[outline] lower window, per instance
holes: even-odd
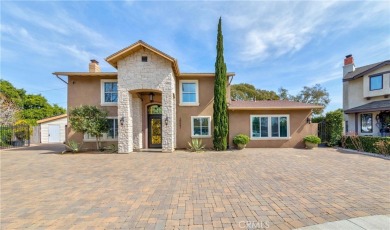
[[[373,132],[373,128],[372,113],[367,113],[369,114],[361,114],[361,133],[371,133]]]
[[[266,138],[289,138],[289,115],[250,115],[251,123],[251,138],[257,139]]]
[[[116,118],[108,118],[108,123],[109,129],[107,133],[103,133],[102,138],[100,139],[105,140],[117,139],[118,135],[118,119]],[[96,136],[86,133],[84,135],[84,140],[95,140],[96,138]]]
[[[211,116],[192,116],[191,119],[191,136],[195,138],[207,137],[211,137],[210,130]]]

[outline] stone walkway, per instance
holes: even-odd
[[[1,159],[1,229],[39,228],[60,229],[145,229],[252,229],[257,228],[280,229],[290,229],[358,217],[386,214],[390,214],[390,161],[363,155],[342,153],[334,149],[317,149],[312,151],[301,149],[247,149],[240,151],[218,153],[214,152],[198,153],[179,152],[171,153],[94,154],[77,154],[57,155],[56,145],[45,145],[23,149],[2,151],[0,155]]]

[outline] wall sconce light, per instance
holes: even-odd
[[[168,125],[168,117],[166,117],[165,120],[165,125]]]
[[[124,124],[124,117],[121,117],[120,121],[120,125],[123,126]]]
[[[312,123],[310,122],[312,122],[310,117],[307,118],[307,123],[310,124]]]
[[[150,102],[153,102],[154,100],[154,93],[150,93],[149,96]]]

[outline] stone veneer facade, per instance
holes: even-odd
[[[118,152],[125,153],[136,151],[143,148],[142,115],[142,102],[136,93],[143,92],[160,92],[162,96],[162,152],[173,152],[176,144],[175,142],[176,132],[175,126],[176,122],[175,75],[170,61],[159,56],[147,49],[142,49],[118,61],[118,119],[124,118],[124,125],[118,127]],[[148,62],[141,62],[141,56],[148,56]],[[164,123],[167,119],[167,124]]]

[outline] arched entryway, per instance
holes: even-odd
[[[152,104],[154,105],[149,105],[147,108],[147,117],[148,123],[147,121],[148,129],[148,148],[162,148],[162,106],[158,104]]]

